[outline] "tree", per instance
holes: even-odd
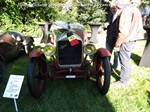
[[[10,30],[16,30],[18,29],[22,31],[22,30],[26,30],[26,26],[31,26],[31,25],[35,26],[36,24],[36,22],[52,22],[56,20],[59,8],[60,7],[55,6],[55,0],[27,0],[29,1],[23,0],[1,0],[0,3],[1,8],[0,13],[0,19],[1,29],[5,31]],[[58,0],[61,1],[63,0]]]
[[[85,25],[90,22],[91,24],[91,22],[94,23],[103,23],[105,20],[106,11],[105,11],[108,6],[109,5],[105,3],[105,4],[100,0],[92,0],[90,3],[89,0],[83,0],[82,4],[78,6],[78,15],[77,20],[81,23]]]
[[[104,21],[105,17],[105,6],[102,6],[101,1],[101,0],[54,0],[1,0],[0,3],[1,8],[0,13],[0,29],[5,31],[12,30],[17,30],[22,31],[27,33],[31,32],[35,32],[37,30],[36,26],[38,27],[37,23],[35,22],[46,22],[50,23],[56,21],[56,20],[60,20],[68,22],[79,22],[84,25],[85,25],[89,22],[101,23]],[[71,5],[69,5],[68,9],[64,11],[65,5],[66,4],[68,3],[71,2]]]

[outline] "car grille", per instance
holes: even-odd
[[[78,65],[82,63],[82,42],[79,40],[78,39],[79,43],[73,46],[71,46],[68,40],[64,40],[62,41],[58,41],[58,64],[61,65],[69,65],[67,66],[72,65]]]

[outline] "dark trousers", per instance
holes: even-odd
[[[119,57],[121,67],[120,76],[120,81],[124,82],[122,83],[127,83],[128,82],[130,78],[131,68],[130,63],[131,51],[134,49],[136,41],[131,41],[133,42],[129,42],[125,44],[122,44],[120,48]]]
[[[114,57],[113,61],[112,68],[117,69],[118,65],[119,52],[114,52]],[[111,46],[113,45],[110,45],[107,41],[106,44],[106,48],[112,55],[112,52],[114,47]],[[109,57],[109,62],[111,59],[111,57]]]

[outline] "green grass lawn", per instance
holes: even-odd
[[[49,79],[46,80],[46,87],[45,91],[42,96],[38,99],[33,98],[30,94],[27,87],[26,72],[27,74],[27,67],[29,63],[29,59],[25,54],[16,59],[8,63],[7,68],[4,72],[3,80],[0,84],[0,112],[15,112],[15,109],[13,99],[3,98],[3,94],[10,74],[21,75],[25,76],[21,90],[19,98],[17,99],[17,103],[19,112],[150,112],[150,67],[139,67],[138,65],[142,55],[145,44],[145,40],[137,41],[137,44],[132,54],[131,59],[131,66],[132,68],[131,79],[127,87],[116,87],[111,85],[109,91],[106,96],[101,96],[98,91],[95,80],[89,79],[90,80],[84,79],[59,79],[52,81]],[[117,73],[111,75],[111,82],[115,81],[115,79],[119,73],[119,68]]]

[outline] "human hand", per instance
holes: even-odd
[[[104,28],[107,28],[109,24],[109,22],[105,22],[107,23],[104,23]]]
[[[4,43],[4,40],[0,39],[0,43]]]
[[[120,51],[120,47],[114,47],[114,50],[115,52]]]

